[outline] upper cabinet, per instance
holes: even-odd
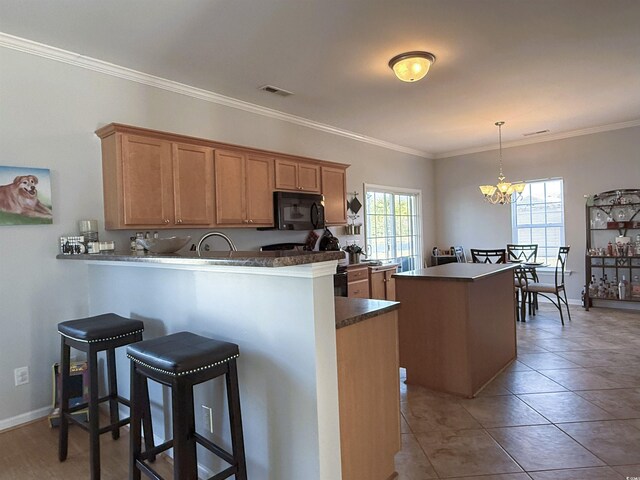
[[[213,148],[173,143],[173,189],[175,220],[176,225],[188,225],[192,226],[201,225],[207,226],[212,224],[213,220]]]
[[[320,166],[312,163],[280,159],[275,159],[275,186],[276,190],[294,190],[312,193],[320,193],[321,187]]]
[[[216,208],[216,224],[227,227],[268,226],[273,226],[273,159],[268,157],[244,152],[240,150],[215,150],[215,186]]]
[[[289,190],[325,194],[325,221],[330,225],[346,224],[346,169],[348,165],[280,154],[208,140],[113,123],[95,131],[102,141],[105,229],[164,228],[245,227],[269,227],[274,225],[273,194],[274,190]]]
[[[169,227],[211,225],[213,221],[212,168],[213,164],[212,149],[173,143],[165,140],[124,133],[114,133],[102,139],[105,213],[105,229],[123,229],[137,227]]]
[[[328,225],[342,225],[347,223],[346,210],[346,168],[327,167],[321,166],[322,192],[325,198],[325,220]]]

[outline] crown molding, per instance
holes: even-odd
[[[429,159],[434,158],[433,154],[388,142],[283,112],[222,95],[209,91],[159,77],[65,50],[8,34],[0,32],[0,46],[53,60],[157,88],[209,102],[298,125],[395,151]]]
[[[633,127],[640,126],[640,119],[635,120],[605,125],[600,126],[553,134],[545,134],[531,138],[508,142],[503,142],[502,146],[505,148],[521,146],[552,141],[615,130]],[[442,159],[469,154],[495,150],[499,148],[498,144],[480,147],[474,147],[466,149],[455,150],[434,155],[433,159]]]

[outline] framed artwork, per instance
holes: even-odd
[[[0,166],[0,226],[10,225],[53,224],[51,186],[49,169],[22,167]]]

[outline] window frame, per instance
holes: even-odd
[[[545,189],[544,202],[534,202],[530,193],[528,205],[532,207],[534,205],[544,205],[545,224],[539,224],[530,223],[524,224],[518,224],[517,217],[517,209],[518,205],[524,205],[516,199],[511,205],[511,217],[512,243],[516,244],[520,243],[518,237],[518,228],[525,228],[533,229],[540,228],[544,228],[545,238],[545,243],[543,247],[547,252],[547,256],[541,258],[545,258],[549,269],[553,269],[557,260],[555,256],[549,256],[549,248],[558,248],[553,246],[549,247],[547,243],[547,228],[560,228],[560,246],[566,246],[566,227],[565,204],[565,194],[564,179],[561,177],[554,177],[550,178],[546,178],[523,181],[531,190],[531,185],[543,183]],[[547,204],[556,202],[548,202],[546,192],[546,182],[560,181],[561,191],[560,199],[561,206],[560,210],[561,218],[561,222],[547,223],[548,210]],[[530,243],[534,243],[532,239]],[[546,270],[542,267],[541,270]],[[540,261],[540,254],[538,258]]]
[[[364,232],[365,252],[373,251],[373,246],[369,244],[369,222],[367,218],[367,192],[373,192],[397,195],[410,195],[414,196],[415,208],[415,231],[413,236],[415,239],[415,251],[412,256],[416,258],[416,263],[414,267],[416,269],[422,268],[423,264],[423,230],[422,207],[422,190],[410,188],[367,183],[363,183],[364,196],[363,200],[364,214]],[[394,254],[398,253],[397,248]],[[394,211],[394,217],[396,216]]]

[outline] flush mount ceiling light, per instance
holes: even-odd
[[[524,182],[509,183],[511,182],[505,182],[506,177],[503,175],[502,148],[501,128],[505,121],[499,121],[494,124],[499,127],[499,173],[497,185],[484,185],[479,187],[486,201],[492,204],[510,204],[518,199],[526,186]]]
[[[424,78],[427,74],[431,65],[435,62],[436,58],[432,53],[421,51],[413,51],[397,55],[389,61],[389,66],[400,80],[406,82],[414,82]]]

